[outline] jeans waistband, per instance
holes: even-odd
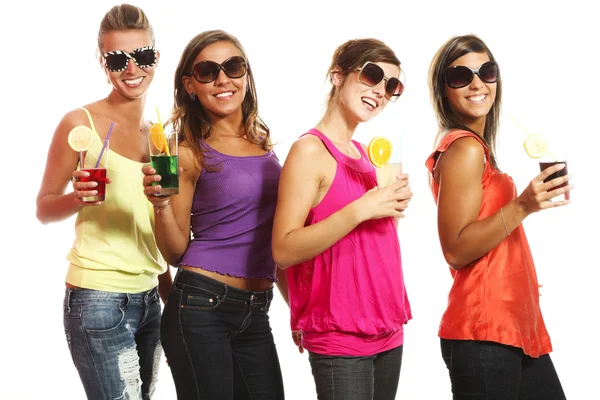
[[[262,291],[249,291],[233,287],[199,273],[196,273],[179,268],[174,280],[174,286],[180,289],[191,288],[206,291],[223,298],[245,302],[249,302],[259,304],[270,302],[273,297],[273,289]]]
[[[137,300],[146,304],[158,298],[158,290],[155,286],[154,288],[144,292],[135,293],[131,293],[109,292],[90,289],[80,288],[75,289],[71,288],[67,288],[65,292],[65,299],[69,302],[78,302],[98,300],[120,300],[135,301]]]

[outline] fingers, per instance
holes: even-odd
[[[571,175],[565,175],[553,179],[541,185],[541,189],[547,191],[551,190],[550,189],[558,187],[564,184],[567,184],[571,178]]]
[[[537,181],[543,182],[546,178],[555,173],[565,168],[565,164],[556,164],[554,165],[549,167],[543,170],[534,180],[539,180]]]
[[[399,180],[386,187],[395,192],[396,192],[405,187],[408,186],[408,180],[406,179],[403,179]],[[402,174],[398,175],[401,176]]]
[[[144,165],[142,168],[142,172],[147,176],[156,174],[156,170],[150,165]]]

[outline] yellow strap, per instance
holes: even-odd
[[[97,137],[98,135],[98,134],[95,128],[91,115],[87,109],[82,107],[79,108],[83,110],[84,110],[87,115],[90,125],[91,129],[95,132]]]

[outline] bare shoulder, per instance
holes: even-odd
[[[184,141],[179,144],[178,156],[179,160],[179,166],[183,169],[183,173],[187,175],[194,176],[198,176],[201,170],[201,167],[196,159],[196,156],[194,152]]]
[[[293,157],[312,159],[313,160],[318,159],[328,154],[327,149],[319,138],[313,135],[305,135],[295,141],[290,150],[288,157],[292,156]]]
[[[485,153],[483,146],[478,140],[473,137],[464,137],[456,140],[449,146],[445,153],[451,158],[460,160],[464,162],[474,162],[483,164]]]

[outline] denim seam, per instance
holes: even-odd
[[[335,383],[334,375],[333,358],[329,358],[331,373],[331,378],[332,396],[332,400],[335,400],[335,386],[334,381]]]
[[[236,353],[232,351],[232,355],[235,360],[235,361],[237,364],[237,366],[240,370],[240,374],[242,377],[247,393],[249,397],[249,400],[252,400],[252,394],[248,387],[248,385],[246,379],[240,366],[240,364],[235,354]]]
[[[179,295],[179,305],[177,313],[178,313],[178,321],[179,333],[181,334],[182,342],[185,348],[186,353],[192,370],[194,369],[194,364],[188,347],[182,327],[182,322],[181,309],[182,311],[181,303],[183,299],[183,290]],[[198,384],[198,380],[194,378],[194,382],[196,389],[196,394],[199,398],[200,394]]]

